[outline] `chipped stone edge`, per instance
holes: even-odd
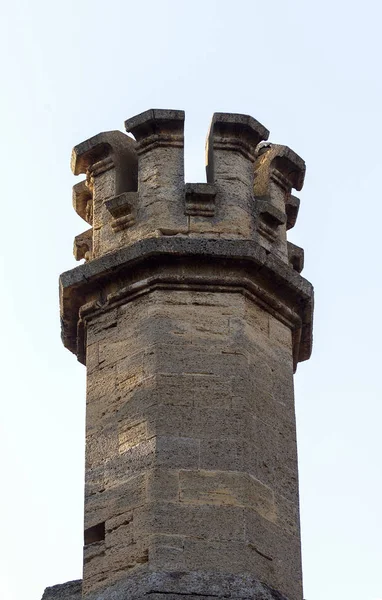
[[[82,579],[79,579],[48,587],[44,591],[42,598],[42,600],[81,600],[82,596]]]

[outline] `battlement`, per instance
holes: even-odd
[[[74,243],[74,254],[77,260],[89,261],[133,244],[141,239],[166,236],[255,240],[260,245],[299,272],[303,264],[303,250],[287,242],[287,230],[295,225],[300,201],[291,193],[292,189],[301,190],[305,173],[305,162],[288,147],[268,143],[269,131],[251,116],[237,114],[214,113],[206,143],[206,183],[186,183],[184,177],[184,111],[152,109],[125,121],[126,130],[133,138],[118,131],[101,133],[73,148],[71,165],[74,175],[85,174],[87,178],[73,187],[73,205],[76,212],[92,227],[76,237]]]
[[[309,358],[311,352],[313,299],[311,285],[300,276],[304,262],[304,250],[287,241],[287,231],[295,225],[300,202],[291,189],[302,190],[305,172],[305,162],[288,147],[267,142],[269,131],[252,117],[239,114],[215,113],[208,133],[206,147],[206,183],[186,183],[184,175],[184,111],[154,109],[147,111],[125,121],[126,129],[133,137],[118,131],[101,133],[73,148],[71,165],[74,175],[83,174],[87,177],[73,187],[73,207],[91,227],[74,239],[74,254],[77,260],[85,259],[85,264],[61,276],[62,335],[65,345],[85,361],[86,320],[100,307],[111,307],[150,290],[159,285],[186,285],[185,270],[189,262],[189,286],[217,286],[222,290],[238,290],[253,297],[293,331],[294,363]],[[152,261],[161,261],[160,275],[152,275],[159,271]],[[193,275],[195,263],[197,276]],[[205,264],[204,272],[199,263]]]

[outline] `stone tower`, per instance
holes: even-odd
[[[290,193],[303,187],[305,162],[288,147],[267,143],[268,130],[249,115],[215,113],[207,139],[207,183],[184,183],[184,112],[172,110],[149,110],[125,122],[131,137],[118,131],[102,133],[73,148],[72,171],[87,178],[73,187],[73,206],[90,228],[75,239],[74,254],[86,263],[60,276],[60,292],[63,342],[87,367],[84,547],[83,581],[47,588],[44,598],[80,598],[88,600],[137,600],[149,595],[152,600],[177,600],[184,596],[206,598],[302,600],[302,584],[293,374],[298,362],[311,356],[313,296],[312,285],[302,278],[303,250],[287,241],[287,232],[296,222],[300,201]]]

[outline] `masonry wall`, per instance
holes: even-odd
[[[152,109],[124,122],[133,138],[118,131],[100,133],[72,149],[72,171],[86,177],[73,188],[73,207],[90,227],[74,239],[74,256],[85,263],[60,276],[60,305],[63,342],[87,368],[85,511],[82,598],[88,600],[179,600],[185,595],[196,600],[302,600],[302,589],[293,375],[298,363],[309,358],[312,345],[313,288],[300,274],[304,263],[304,250],[288,241],[286,232],[296,224],[300,201],[290,192],[302,189],[306,163],[289,147],[268,143],[268,130],[249,115],[214,113],[207,139],[207,183],[184,182],[184,111]],[[77,582],[46,589],[47,598],[77,598],[80,586]]]
[[[227,574],[250,573],[293,600],[302,599],[297,465],[294,408],[291,330],[242,293],[157,290],[94,318],[87,327],[87,392],[85,542],[83,591],[85,595],[117,581],[123,576],[145,570],[222,572]]]

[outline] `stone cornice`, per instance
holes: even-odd
[[[186,289],[211,290],[242,293],[250,297],[291,328],[293,336],[294,365],[310,357],[312,343],[313,293],[312,285],[288,265],[268,252],[256,242],[249,240],[202,239],[179,237],[146,238],[132,245],[94,260],[62,274],[60,278],[60,299],[63,342],[68,349],[75,353],[81,362],[85,362],[85,348],[86,322],[93,316],[155,289]]]
[[[249,161],[254,162],[256,155],[256,149],[259,143],[263,140],[267,140],[270,132],[260,123],[255,119],[249,115],[225,113],[214,113],[207,138],[206,149],[207,167],[206,165],[207,181],[214,184],[216,176],[216,153],[223,151],[242,154]]]
[[[176,110],[151,109],[125,121],[125,127],[128,132],[133,134],[137,142],[137,153],[140,155],[159,147],[174,147],[183,148],[184,144],[184,125],[185,115],[184,111]]]

